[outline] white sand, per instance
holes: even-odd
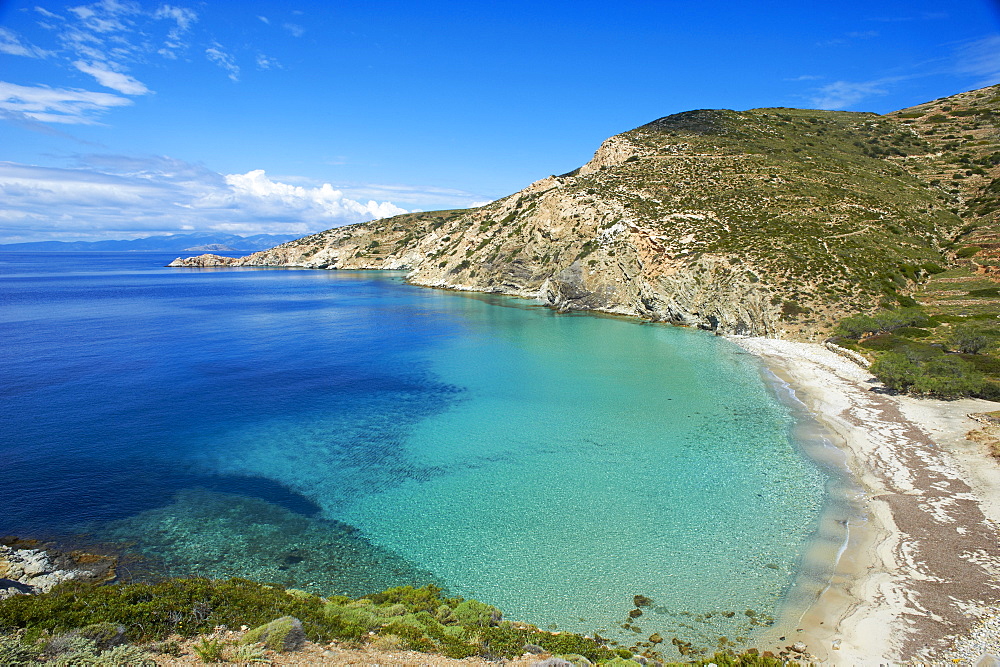
[[[734,342],[765,360],[771,370],[786,381],[847,454],[848,464],[863,493],[860,504],[865,519],[850,527],[850,541],[830,556],[839,558],[828,587],[815,593],[815,601],[796,624],[802,631],[786,641],[805,641],[811,653],[833,665],[873,665],[909,660],[924,662],[941,656],[956,636],[967,634],[978,619],[1000,604],[1000,541],[992,519],[1000,518],[1000,469],[978,446],[963,439],[966,432],[979,426],[966,414],[1000,409],[1000,404],[979,400],[940,401],[887,395],[867,370],[817,344],[758,338],[734,338]],[[779,646],[777,636],[768,638]]]

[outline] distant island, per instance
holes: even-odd
[[[0,244],[0,252],[77,252],[94,251],[117,252],[253,252],[265,250],[298,238],[294,235],[260,234],[245,237],[233,234],[205,233],[193,233],[152,236],[128,240],[80,241],[48,241],[5,244]]]

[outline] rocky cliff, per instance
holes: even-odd
[[[327,269],[407,269],[409,282],[426,286],[499,293],[539,299],[558,309],[593,310],[705,328],[722,333],[806,336],[827,330],[837,317],[885,303],[906,302],[906,291],[948,262],[950,245],[968,224],[958,215],[976,195],[947,188],[913,167],[933,162],[944,148],[906,118],[860,113],[773,108],[744,111],[700,110],[671,115],[606,140],[589,163],[568,174],[547,177],[510,196],[476,209],[410,214],[329,230],[238,259],[208,256],[174,261],[173,266],[282,266]],[[996,99],[997,87],[964,94]],[[996,143],[996,116],[989,115],[988,139]]]

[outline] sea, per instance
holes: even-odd
[[[528,299],[411,287],[402,272],[234,268],[204,269],[166,268],[173,256],[153,253],[21,253],[0,252],[0,534],[112,545],[127,555],[123,578],[180,575],[249,578],[323,594],[363,595],[392,586],[429,584],[497,606],[507,618],[555,629],[598,634],[627,645],[656,634],[708,646],[748,641],[771,625],[786,603],[819,524],[833,472],[809,456],[795,433],[804,417],[753,355],[707,332],[617,317],[556,312]],[[652,600],[637,619],[629,615],[637,594]]]

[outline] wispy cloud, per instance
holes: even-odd
[[[984,38],[963,44],[958,47],[955,60],[957,71],[961,74],[973,76],[979,78],[978,87],[986,86],[1000,83],[1000,35],[991,35]]]
[[[127,98],[107,93],[41,86],[24,86],[0,81],[0,109],[18,114],[37,121],[70,124],[93,124],[97,122],[94,116],[111,108],[131,105],[132,101]]]
[[[261,54],[257,54],[256,63],[259,69],[265,70],[276,69],[280,69],[281,65],[274,58]]]
[[[33,58],[43,58],[53,53],[45,50],[24,42],[19,36],[6,28],[0,27],[0,53]]]
[[[305,28],[301,25],[289,22],[283,23],[283,28],[293,36],[296,37],[301,37],[305,32]]]
[[[142,95],[150,93],[149,89],[143,84],[132,77],[122,73],[114,71],[105,63],[86,63],[82,61],[76,61],[72,64],[80,71],[93,77],[102,86],[116,90],[121,93],[129,95]]]
[[[101,0],[96,3],[69,8],[68,11],[76,16],[88,30],[98,33],[112,33],[129,31],[132,27],[131,16],[142,14],[141,6],[135,2],[121,2],[117,0]]]
[[[61,21],[65,18],[44,8],[36,5],[33,9],[37,13],[47,18],[54,19]]]
[[[155,19],[170,20],[174,21],[174,27],[169,30],[163,43],[163,47],[158,50],[159,54],[171,59],[176,59],[178,50],[183,50],[187,45],[183,40],[193,24],[199,19],[195,11],[188,8],[166,5],[162,5],[153,15]]]
[[[863,82],[836,81],[818,89],[809,100],[816,108],[826,110],[843,109],[852,107],[863,101],[873,97],[883,95],[888,92],[885,87],[887,79]]]
[[[912,14],[903,16],[890,16],[870,17],[865,20],[871,21],[889,23],[924,21],[935,21],[948,19],[950,15],[947,12],[937,11],[935,12],[920,12],[916,14]]]
[[[207,58],[214,63],[227,72],[230,79],[234,81],[239,81],[240,67],[236,64],[232,55],[225,51],[223,46],[217,42],[205,50]]]
[[[152,8],[131,0],[99,0],[53,7],[35,6],[36,24],[44,29],[37,38],[43,46],[30,43],[25,37],[6,27],[0,27],[0,54],[42,59],[54,66],[91,76],[96,83],[123,96],[147,95],[153,91],[133,71],[159,56],[172,61],[196,43],[195,27],[199,21],[199,15],[195,9],[177,4],[157,3]],[[39,83],[20,81],[1,84],[0,119],[26,127],[33,127],[34,123],[92,124],[97,122],[97,116],[108,109],[130,105],[126,97],[71,87],[52,87]],[[237,57],[216,41],[208,41],[201,35],[201,47],[209,60],[219,66],[231,80],[239,81],[240,67]],[[276,69],[281,66],[272,58],[252,51],[243,55],[254,58],[261,69]]]
[[[223,230],[234,232],[269,232],[301,234],[406,212],[391,201],[355,200],[327,182],[314,187],[295,186],[268,177],[262,169],[240,174],[219,174],[199,165],[164,157],[141,158],[111,155],[81,155],[76,168],[51,168],[0,161],[0,242],[59,233],[63,236],[97,234],[109,231],[150,233],[154,232]]]
[[[815,46],[822,47],[844,46],[859,40],[866,40],[875,38],[879,36],[879,32],[874,30],[867,30],[863,31],[855,31],[849,32],[840,36],[818,42]]]

